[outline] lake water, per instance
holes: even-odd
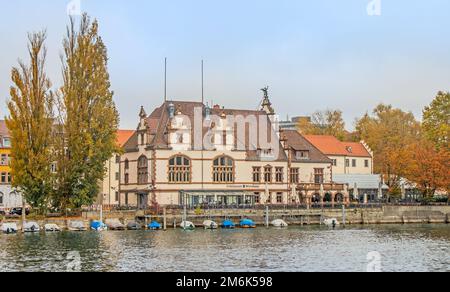
[[[0,235],[0,271],[134,271],[227,272],[328,271],[351,271],[364,272],[368,270],[395,271],[429,271],[450,272],[450,225],[375,225],[373,226],[355,226],[331,230],[325,227],[314,226],[304,227],[291,227],[287,229],[270,229],[260,228],[252,230],[224,230],[208,231],[202,230],[190,231],[174,230],[162,231],[88,232],[80,233],[66,232],[51,234],[34,234]]]

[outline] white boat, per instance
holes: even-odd
[[[3,233],[10,234],[17,233],[18,231],[18,227],[16,223],[5,223],[3,224],[2,225],[1,230]]]
[[[336,227],[340,225],[339,221],[335,218],[330,218],[332,219],[325,219],[323,222],[326,226],[335,228]]]
[[[70,230],[68,231],[86,231],[87,229],[82,221],[70,221],[68,229]]]
[[[35,233],[40,231],[40,226],[35,222],[26,222],[23,228],[25,233]]]
[[[126,230],[126,226],[123,224],[117,219],[107,219],[105,222],[105,223],[109,230],[119,230],[121,231]]]
[[[218,224],[215,222],[211,220],[207,220],[203,222],[203,225],[205,229],[218,229]]]
[[[280,228],[288,227],[288,222],[287,224],[284,220],[278,219],[276,220],[275,220],[271,222],[272,226]]]
[[[196,228],[195,224],[191,223],[193,222],[187,221],[183,221],[182,223],[181,221],[180,227],[186,230],[192,230]]]
[[[48,232],[60,232],[61,230],[61,228],[56,224],[46,224],[44,227],[45,231]]]

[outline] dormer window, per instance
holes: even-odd
[[[296,159],[299,160],[308,160],[309,158],[309,151],[296,151],[295,154]]]
[[[352,153],[352,149],[353,151],[352,147],[349,146],[346,148],[347,152]]]
[[[274,150],[272,149],[259,149],[257,152],[258,156],[261,158],[273,158],[274,156]]]

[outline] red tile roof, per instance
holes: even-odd
[[[370,158],[371,155],[362,143],[354,142],[342,142],[333,136],[310,135],[306,135],[305,138],[309,141],[322,152],[327,155],[345,156],[362,157],[366,157]]]
[[[118,130],[117,133],[117,142],[120,147],[124,146],[124,144],[128,141],[135,131],[133,130]]]

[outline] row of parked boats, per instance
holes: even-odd
[[[92,221],[89,228],[96,231],[115,230],[139,230],[145,228],[142,225],[134,221],[129,222],[127,225],[122,224],[119,220],[114,219],[112,220],[108,220],[104,223],[101,221]],[[224,229],[245,228],[256,228],[256,225],[252,219],[243,219],[237,224],[228,219],[219,224],[211,220],[205,220],[203,223],[203,229],[218,229],[219,227]],[[57,224],[47,224],[42,228],[37,222],[27,222],[23,227],[25,233],[35,233],[43,231],[47,232],[58,232],[62,230]],[[3,223],[0,230],[4,233],[9,234],[17,233],[19,229],[16,223]],[[69,231],[87,231],[88,229],[82,221],[70,221],[68,228]],[[180,227],[185,230],[193,230],[196,228],[195,224],[189,221],[181,221]],[[152,221],[151,223],[145,226],[148,230],[160,230],[164,227],[157,221]],[[289,226],[285,221],[279,219],[271,222],[272,226],[281,228]]]

